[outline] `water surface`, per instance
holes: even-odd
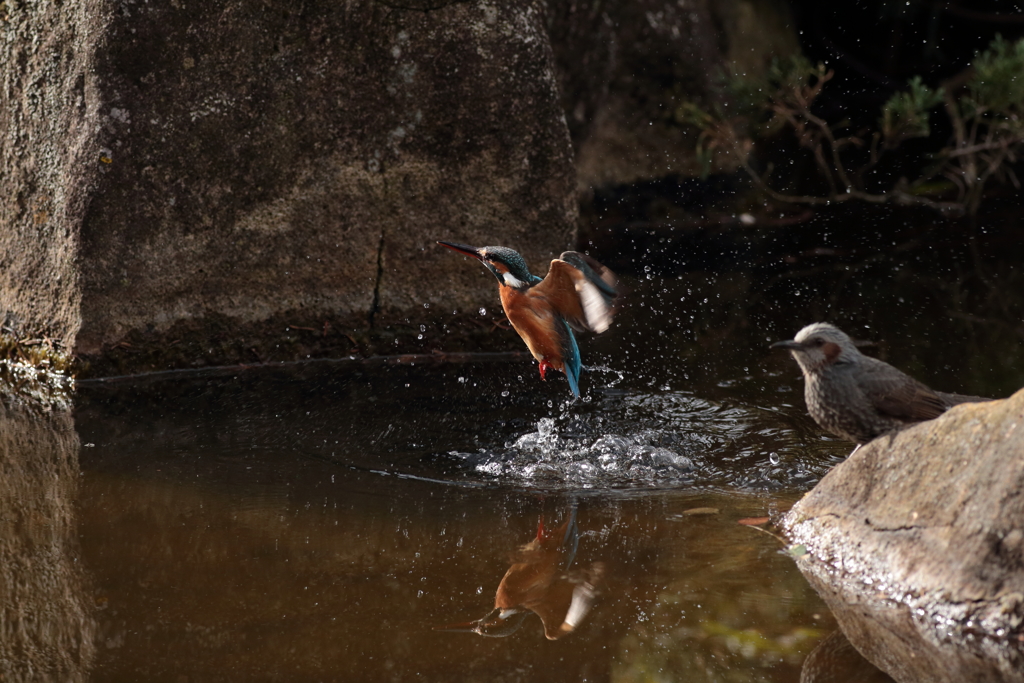
[[[797,680],[805,658],[836,626],[774,536],[737,521],[781,512],[847,453],[846,445],[811,433],[799,411],[777,410],[634,381],[607,370],[589,372],[587,400],[570,402],[564,384],[541,384],[531,363],[520,360],[439,366],[369,366],[356,362],[327,362],[187,378],[86,384],[81,390],[75,422],[81,445],[77,529],[99,643],[90,675],[97,680],[665,680]],[[484,617],[494,606],[495,592],[517,549],[535,538],[539,522],[551,529],[574,515],[579,531],[572,569],[602,568],[596,599],[579,628],[559,640],[549,642],[536,615],[504,639],[435,629]]]
[[[1024,382],[1015,270],[967,258],[971,244],[943,238],[937,250],[913,236],[884,260],[858,250],[837,251],[827,227],[818,226],[824,251],[791,250],[804,274],[787,277],[765,264],[789,258],[786,243],[764,238],[714,255],[667,248],[654,229],[641,232],[617,264],[630,291],[626,306],[607,335],[583,339],[583,399],[573,401],[561,376],[542,383],[532,361],[519,355],[455,363],[408,359],[404,362],[344,360],[81,382],[73,415],[30,416],[4,411],[0,576],[18,591],[3,609],[0,674],[10,680],[182,681],[815,681],[887,681],[854,652],[769,525],[754,527],[740,520],[779,516],[849,453],[850,445],[822,433],[806,414],[796,364],[766,347],[818,319],[840,322],[878,354],[942,390],[1003,396]],[[521,547],[575,519],[570,545],[557,546],[556,593],[585,595],[569,634],[548,641],[539,615],[529,614],[503,638],[439,628],[478,621],[490,613],[506,572],[516,563],[533,569]],[[654,248],[663,258],[644,264]]]

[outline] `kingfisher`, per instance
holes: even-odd
[[[551,261],[548,273],[543,279],[531,274],[522,256],[511,248],[500,246],[475,247],[438,240],[440,245],[482,262],[499,281],[499,295],[506,316],[538,362],[541,379],[546,380],[547,371],[553,369],[564,373],[574,396],[579,397],[579,376],[582,368],[578,346],[573,331],[605,332],[610,326],[619,294],[615,275],[607,268],[589,256],[575,251],[567,251]]]
[[[575,508],[570,516],[559,528],[552,530],[545,527],[541,518],[534,540],[521,546],[512,559],[513,563],[502,579],[496,592],[494,609],[481,619],[434,628],[435,630],[471,632],[488,637],[506,637],[517,631],[530,613],[540,616],[546,639],[556,640],[574,631],[589,613],[604,577],[604,564],[596,561],[587,569],[570,569],[575,559],[579,538]]]

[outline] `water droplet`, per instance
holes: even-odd
[[[773,452],[769,454],[769,460],[772,465],[778,465],[781,460],[778,454]]]

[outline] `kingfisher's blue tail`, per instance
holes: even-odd
[[[574,396],[578,398],[580,396],[579,387],[579,376],[582,368],[579,350],[573,332],[564,319],[562,322],[565,334],[563,338],[563,356],[564,370],[571,390]]]

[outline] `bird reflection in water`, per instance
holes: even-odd
[[[576,512],[574,508],[567,520],[554,530],[547,529],[541,519],[534,539],[519,548],[513,557],[513,563],[500,582],[496,593],[494,609],[482,618],[469,622],[438,627],[434,630],[471,632],[490,637],[506,637],[518,630],[531,612],[540,616],[547,640],[556,640],[574,631],[583,621],[591,609],[604,575],[604,563],[596,562],[585,569],[572,569],[579,541],[579,532],[576,522]]]

